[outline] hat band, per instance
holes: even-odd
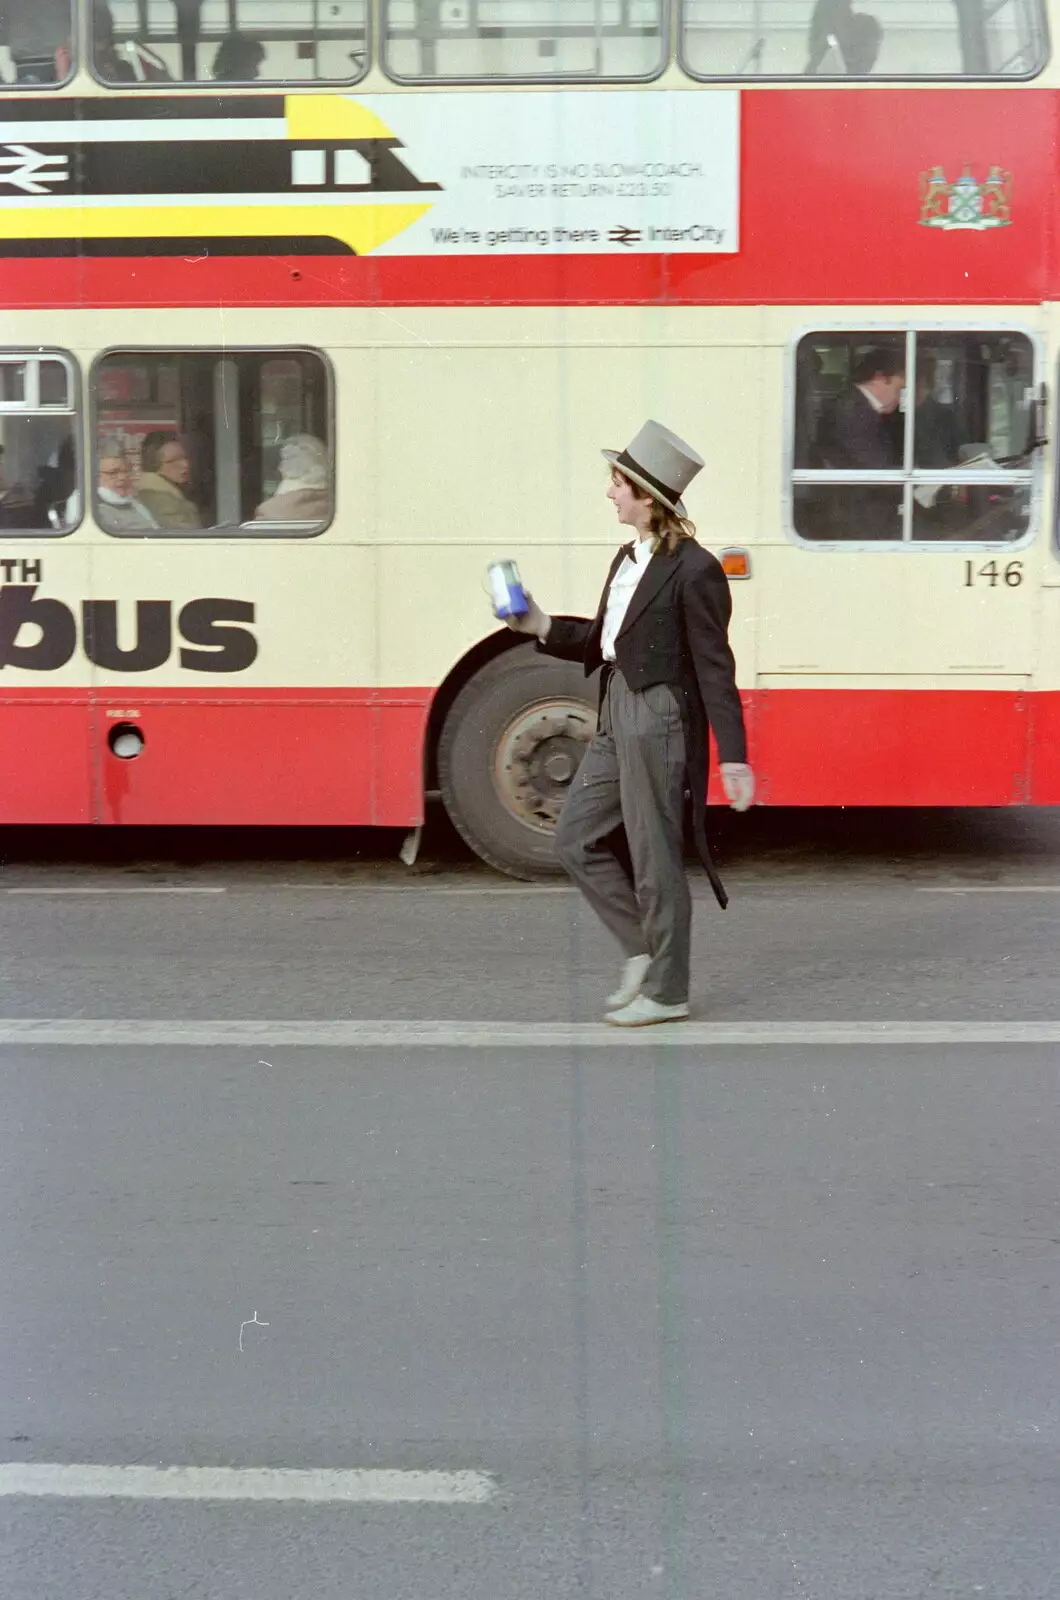
[[[661,496],[665,502],[672,505],[680,500],[680,494],[642,466],[624,450],[615,458],[614,466],[620,470],[624,467],[637,474]]]

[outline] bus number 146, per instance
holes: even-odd
[[[1023,580],[1023,562],[1014,559],[1001,567],[996,560],[992,560],[975,570],[974,560],[968,559],[964,563],[965,574],[964,586],[970,587],[979,582],[988,582],[991,587],[996,587],[999,582],[1010,588],[1019,587]]]

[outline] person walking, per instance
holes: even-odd
[[[732,607],[727,579],[717,559],[697,542],[681,496],[705,463],[686,443],[656,421],[648,421],[624,451],[603,450],[612,470],[607,496],[634,537],[614,558],[593,620],[549,616],[528,593],[528,612],[506,620],[510,629],[537,637],[537,649],[557,658],[582,662],[587,676],[601,667],[599,726],[576,775],[558,821],[554,842],[560,862],[617,941],[626,957],[618,989],[607,1001],[606,1021],[631,1028],[688,1018],[691,898],[683,861],[684,791],[691,788],[695,845],[722,909],[728,900],[706,844],[705,823],[709,730],[717,741],[725,796],[734,810],[745,811],[754,800],[754,776],[747,762],[744,720],[727,633]],[[606,840],[621,827],[625,830],[633,872],[633,884]]]

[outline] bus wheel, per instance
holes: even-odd
[[[524,879],[555,875],[560,870],[552,848],[552,835],[564,798],[596,727],[595,692],[580,667],[540,655],[521,645],[492,660],[468,682],[455,700],[443,727],[438,750],[439,785],[447,812],[462,837],[481,858],[508,875]]]

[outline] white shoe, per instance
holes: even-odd
[[[604,1019],[607,1023],[621,1027],[638,1027],[661,1023],[685,1020],[690,1016],[688,1003],[668,1005],[657,1002],[643,995],[639,995],[623,1008],[609,1012]]]
[[[606,1009],[612,1010],[624,1007],[636,998],[651,962],[651,954],[642,954],[631,957],[624,963],[620,985],[606,1000]]]

